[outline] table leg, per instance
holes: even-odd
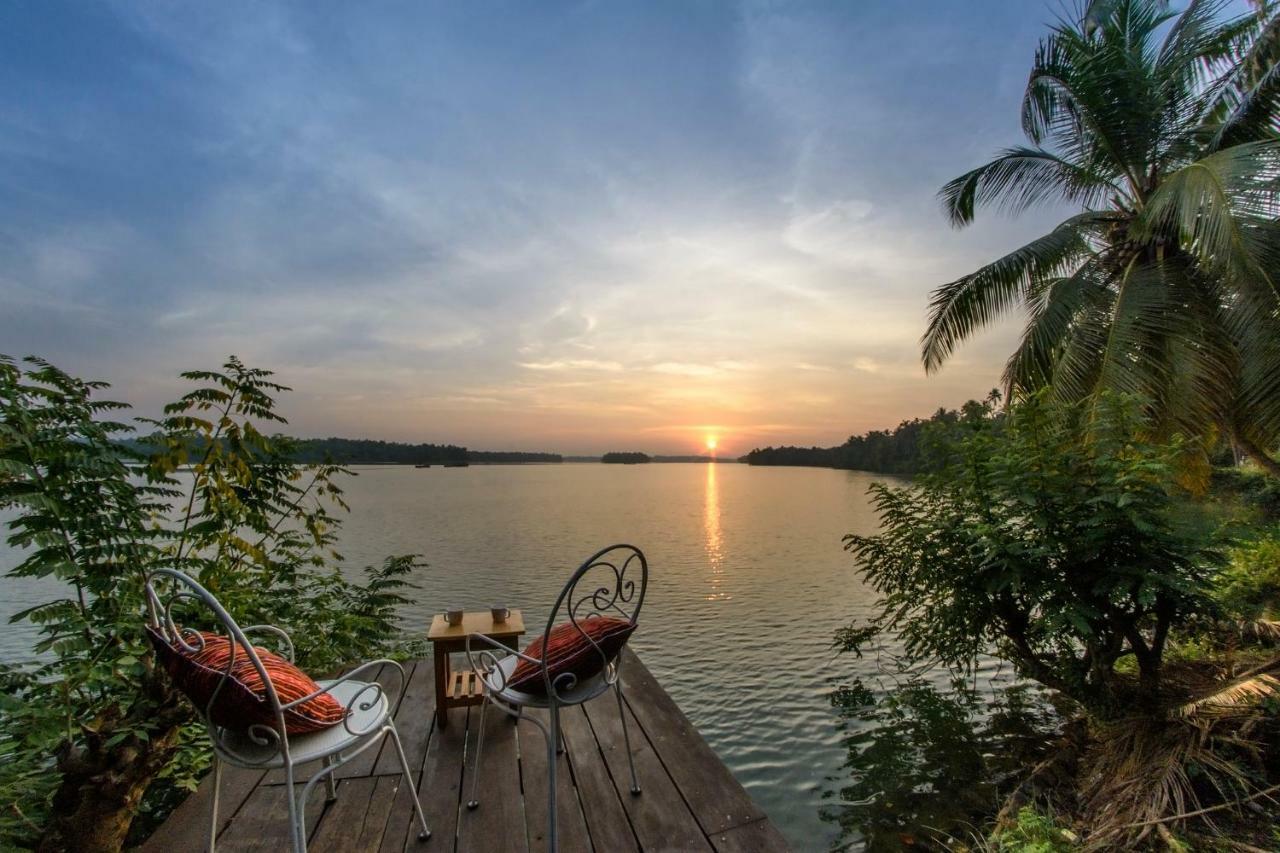
[[[433,651],[435,677],[437,726],[441,728],[448,727],[448,712],[446,690],[448,679],[448,655],[437,647]]]

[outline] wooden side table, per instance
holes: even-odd
[[[435,678],[437,723],[442,728],[448,725],[448,709],[479,704],[483,701],[483,686],[476,672],[468,668],[451,670],[449,658],[451,654],[465,652],[467,636],[474,634],[483,634],[518,652],[517,640],[525,631],[521,610],[512,609],[505,622],[495,623],[489,611],[465,612],[461,625],[449,626],[441,614],[434,615],[427,637],[432,644]]]

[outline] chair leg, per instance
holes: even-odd
[[[480,763],[485,733],[485,719],[489,702],[487,698],[481,704],[482,709],[477,744],[476,757],[473,766],[472,795],[466,806],[470,810],[474,810],[479,804],[477,797]]]
[[[337,800],[337,785],[334,772],[329,772],[326,776],[327,802],[333,802]],[[333,767],[335,762],[335,757],[331,755],[325,759],[325,763],[326,767]]]
[[[393,723],[388,723],[387,735],[393,740],[402,768],[403,784],[408,786],[414,807],[422,828],[418,836],[419,841],[427,841],[431,835],[416,789],[415,781],[396,729]]]
[[[208,846],[208,853],[215,853],[215,846],[218,827],[219,796],[222,764],[215,754],[212,761],[212,781],[213,787]]]
[[[614,685],[624,736],[624,744],[626,748],[629,764],[632,784],[630,791],[632,795],[639,795],[641,791],[634,763],[634,758],[630,744],[628,722],[628,716],[624,705],[621,684],[619,679]]]
[[[286,784],[288,803],[288,810],[290,825],[292,846],[294,853],[306,853],[306,839],[304,826],[305,816],[305,803],[300,803],[296,795],[294,781],[293,767],[291,763],[286,763]],[[310,783],[304,789],[303,796],[306,797],[310,790]]]
[[[561,735],[559,723],[558,708],[554,700],[550,704],[550,727],[547,733],[548,789],[548,850],[552,853],[557,853],[558,849],[557,805],[557,774],[558,752],[557,747],[560,742]]]

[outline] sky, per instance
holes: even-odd
[[[936,375],[925,376],[918,355],[930,290],[1048,230],[1063,211],[1041,211],[1011,219],[994,211],[960,232],[949,227],[935,196],[940,185],[1021,139],[1017,110],[1036,43],[1061,6],[1035,0],[856,2],[298,3],[0,0],[0,353],[41,355],[75,374],[112,382],[112,394],[148,416],[184,390],[178,371],[216,366],[232,352],[293,388],[281,401],[293,434],[457,443],[477,449],[698,453],[713,435],[723,456],[770,444],[826,445],[982,396],[996,384],[1019,325],[1013,319],[974,339]]]

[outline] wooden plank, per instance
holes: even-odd
[[[711,841],[717,853],[785,853],[792,849],[780,833],[766,817],[735,827],[712,836]]]
[[[764,814],[654,677],[629,649],[623,652],[622,667],[624,696],[655,750],[696,817],[702,829],[708,836],[763,818]]]
[[[532,719],[549,726],[549,713],[542,709],[527,709],[516,728],[520,756],[520,766],[529,849],[533,853],[548,850],[548,777],[546,738]],[[572,756],[567,749],[557,759],[557,820],[558,842],[560,849],[566,851],[591,850],[591,843],[570,767]]]
[[[217,840],[218,851],[242,853],[249,851],[279,851],[290,847],[290,830],[288,812],[287,785],[272,786],[260,785],[255,788],[225,832]],[[325,793],[324,785],[317,785],[308,798],[305,816],[308,835],[314,831],[323,814]],[[295,792],[301,794],[301,785]]]
[[[594,734],[581,707],[570,707],[561,711],[560,717],[562,729],[569,753],[576,787],[591,841],[596,851],[603,853],[640,849],[640,844],[634,833]]]
[[[140,848],[143,853],[167,853],[178,850],[197,850],[206,847],[212,800],[212,774],[208,774],[195,792],[180,804]],[[219,833],[223,832],[264,776],[264,771],[235,768],[224,765],[219,796]]]
[[[467,730],[467,709],[455,713],[455,725],[442,729],[433,727],[428,742],[425,763],[419,782],[418,793],[432,836],[428,847],[418,847],[419,826],[407,788],[400,788],[393,804],[382,846],[382,853],[398,853],[403,850],[423,850],[434,853],[454,850],[456,835]]]
[[[528,849],[525,826],[524,808],[520,785],[515,728],[506,714],[495,708],[488,708],[484,715],[484,741],[479,767],[475,766],[476,745],[482,713],[475,708],[470,711],[466,764],[463,770],[462,800],[464,804],[471,798],[473,776],[478,776],[479,785],[476,797],[480,803],[478,809],[470,810],[463,806],[459,813],[457,853],[491,853],[499,850],[517,853]]]
[[[645,851],[673,850],[686,851],[711,849],[706,836],[642,730],[628,711],[632,750],[642,795],[630,795],[631,780],[619,710],[613,695],[606,695],[583,706],[632,826]]]
[[[558,824],[562,851],[714,850],[718,853],[771,853],[788,849],[786,841],[762,814],[645,667],[629,651],[623,665],[633,752],[644,793],[633,798],[616,701],[606,694],[583,708],[566,708],[560,714],[568,752],[558,763]],[[480,787],[481,807],[473,813],[466,810],[480,709],[457,709],[453,725],[443,730],[436,725],[432,663],[422,659],[405,668],[410,683],[396,722],[434,839],[427,845],[417,843],[419,828],[393,746],[385,743],[356,759],[365,774],[341,781],[338,802],[325,806],[323,784],[313,790],[307,811],[312,849],[431,853],[461,851],[546,849],[546,751],[542,733],[529,720],[514,726],[504,713],[489,708]],[[225,768],[221,796],[219,849],[227,850],[276,850],[288,847],[287,803],[283,786],[264,784],[276,774]],[[146,853],[205,847],[211,780],[206,781],[141,848]]]
[[[435,708],[435,698],[432,678],[433,668],[424,660],[418,660],[409,674],[409,683],[395,719],[396,728],[402,743],[410,768],[417,772],[423,763]],[[388,741],[383,744],[373,771],[374,776],[401,773],[401,766],[393,745]]]
[[[308,844],[308,849],[321,853],[355,850],[363,830],[365,816],[369,811],[376,781],[372,776],[363,778],[342,780],[337,789],[337,799],[329,805],[312,838]]]
[[[314,853],[341,853],[367,851],[371,853],[380,849],[388,824],[388,820],[401,783],[400,777],[361,777],[345,780],[339,785],[337,801],[328,808],[307,848]]]

